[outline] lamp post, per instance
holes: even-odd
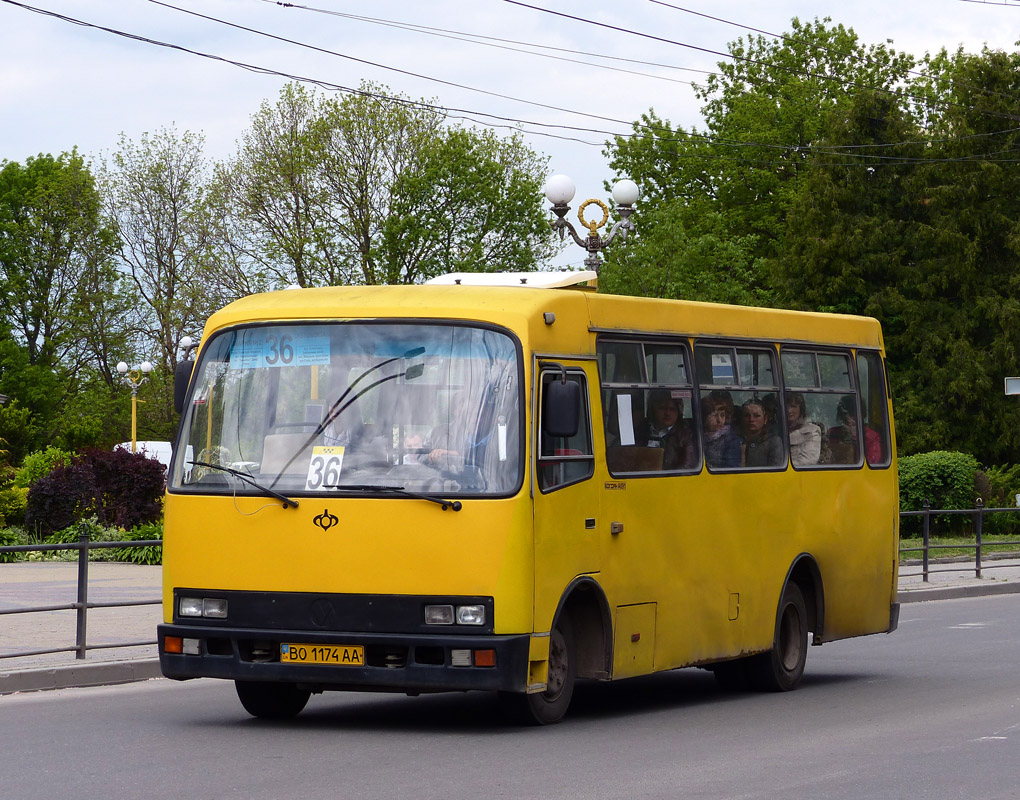
[[[624,240],[628,231],[633,231],[637,228],[629,218],[634,210],[633,206],[639,196],[638,184],[629,179],[623,179],[614,184],[613,196],[620,219],[603,238],[597,231],[608,223],[609,209],[603,201],[596,199],[589,199],[581,203],[578,212],[578,219],[589,232],[585,238],[580,237],[574,227],[565,217],[570,208],[568,204],[573,198],[576,190],[573,181],[565,175],[560,174],[550,177],[545,186],[545,193],[557,218],[551,222],[553,229],[559,232],[561,242],[567,230],[577,245],[586,249],[588,255],[584,262],[585,266],[597,273],[602,263],[599,253],[618,236]],[[602,221],[584,219],[584,212],[589,205],[597,205],[602,211]]]
[[[137,452],[137,391],[148,379],[149,374],[153,368],[150,362],[144,360],[137,369],[130,369],[124,361],[117,363],[116,369],[120,376],[120,380],[131,388],[132,400],[132,453]]]

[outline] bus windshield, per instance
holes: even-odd
[[[289,496],[424,493],[451,495],[506,496],[515,492],[522,480],[521,367],[517,343],[506,333],[494,328],[447,324],[338,322],[332,323],[259,325],[233,328],[214,335],[203,350],[194,373],[170,481],[170,491],[245,495],[281,493]]]

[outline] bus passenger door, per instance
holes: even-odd
[[[599,495],[593,479],[595,468],[591,422],[589,385],[598,385],[595,362],[567,362],[560,360],[556,364],[540,363],[538,409],[535,434],[534,520],[535,588],[535,631],[541,632],[549,630],[564,588],[579,575],[599,571],[599,547],[597,533]],[[555,430],[555,426],[562,423],[562,392],[551,384],[573,383],[568,394],[576,411],[576,430]]]

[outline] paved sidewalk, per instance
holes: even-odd
[[[142,643],[134,646],[89,650],[84,660],[75,659],[76,613],[72,610],[0,615],[0,695],[33,690],[112,684],[160,677],[154,630],[162,618],[159,604],[89,610],[87,645]],[[972,562],[955,564],[932,564],[928,583],[922,581],[920,564],[901,567],[899,601],[905,603],[1006,593],[1020,593],[1020,559],[985,560],[982,578],[976,577]],[[77,565],[71,562],[0,564],[0,611],[18,608],[70,604],[76,601]],[[127,564],[96,562],[90,563],[89,602],[141,602],[161,599],[161,568]],[[6,653],[63,648],[64,652],[3,659]]]
[[[160,676],[156,646],[156,626],[161,620],[161,607],[157,604],[89,609],[87,617],[87,646],[139,643],[135,646],[88,650],[84,660],[76,660],[75,647],[77,617],[75,609],[17,614],[0,614],[0,694],[41,689],[113,684]],[[37,562],[31,563],[0,564],[0,611],[43,606],[69,605],[77,601],[77,562]],[[161,597],[161,568],[120,563],[90,562],[89,568],[88,602],[93,603],[140,602],[160,601]],[[10,658],[2,657],[9,653],[65,648],[64,652]]]

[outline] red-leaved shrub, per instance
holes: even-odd
[[[119,449],[114,451],[91,450],[75,458],[70,465],[59,467],[33,483],[29,490],[25,520],[28,527],[46,535],[65,528],[88,516],[95,515],[102,526],[128,528],[160,519],[161,511],[160,501],[165,485],[165,469],[161,463],[142,454]]]

